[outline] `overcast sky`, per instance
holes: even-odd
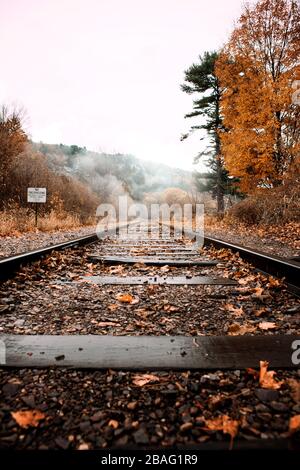
[[[0,103],[17,103],[25,108],[29,117],[28,129],[33,140],[54,143],[76,144],[94,150],[132,154],[140,158],[157,161],[191,170],[193,158],[203,146],[196,134],[184,142],[180,142],[180,135],[188,130],[191,120],[184,118],[184,114],[191,111],[192,97],[185,94],[180,90],[185,71],[204,51],[218,49],[226,40],[242,8],[243,0],[17,0],[0,0],[0,47],[1,63],[0,86]]]

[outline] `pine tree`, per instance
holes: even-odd
[[[193,100],[193,112],[185,115],[186,118],[192,118],[197,117],[204,119],[204,123],[192,126],[189,133],[182,135],[181,140],[186,139],[193,132],[197,130],[205,130],[209,136],[210,140],[210,144],[204,152],[199,153],[194,162],[197,163],[201,157],[209,156],[208,164],[210,168],[209,176],[206,184],[199,183],[198,187],[204,190],[209,190],[217,200],[217,210],[222,213],[224,210],[224,194],[226,194],[231,186],[228,173],[224,167],[219,134],[223,127],[220,111],[220,103],[222,92],[218,79],[215,73],[215,66],[218,56],[218,52],[205,52],[203,56],[199,56],[199,63],[194,64],[185,71],[185,83],[181,87],[182,91],[191,94],[198,94],[197,98]]]

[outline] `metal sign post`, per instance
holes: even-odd
[[[46,188],[27,188],[27,202],[31,203],[35,203],[35,224],[37,227],[38,215],[38,204],[41,203],[46,203]]]

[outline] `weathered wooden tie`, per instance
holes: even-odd
[[[294,341],[300,340],[300,336],[284,335],[226,336],[199,336],[195,337],[175,336],[116,336],[80,335],[76,336],[36,335],[0,335],[0,366],[5,367],[51,367],[55,366],[76,368],[144,370],[175,369],[187,370],[192,369],[243,369],[249,367],[259,369],[259,364],[261,360],[269,361],[269,368],[295,368],[300,367],[292,362],[293,346]]]
[[[193,266],[213,266],[218,264],[218,262],[213,260],[177,260],[165,258],[166,259],[159,259],[151,257],[124,257],[106,256],[90,255],[89,259],[94,262],[101,262],[105,264],[132,264],[141,263],[146,265],[161,266],[167,265],[172,266],[180,267]]]
[[[220,277],[196,276],[191,277],[181,276],[172,277],[154,276],[128,276],[124,277],[112,276],[84,276],[81,280],[91,282],[96,284],[105,285],[109,284],[114,285],[145,285],[149,284],[168,285],[235,285],[238,283],[232,279]]]

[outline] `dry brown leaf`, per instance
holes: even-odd
[[[237,317],[241,316],[244,312],[242,307],[238,308],[231,304],[225,304],[225,309],[227,310],[235,316],[237,316]]]
[[[258,317],[262,316],[265,312],[266,314],[266,310],[265,308],[261,308],[259,309],[254,311],[255,316]]]
[[[119,323],[112,321],[108,321],[106,322],[97,322],[97,326],[101,327],[112,326],[121,326],[120,323]]]
[[[208,420],[205,420],[205,423],[206,427],[202,429],[216,431],[221,430],[225,434],[229,434],[231,439],[230,440],[230,449],[232,448],[233,444],[233,440],[236,435],[237,435],[239,426],[239,421],[230,419],[228,415],[223,415],[216,418]]]
[[[260,367],[259,384],[260,384],[262,388],[271,389],[275,390],[280,388],[283,382],[284,381],[275,381],[274,377],[277,373],[274,371],[269,371],[267,370],[269,365],[268,361],[260,361]]]
[[[45,414],[38,410],[27,410],[23,411],[11,412],[12,417],[13,417],[19,426],[23,428],[33,427],[37,427],[39,423],[39,421],[44,419],[45,418]]]
[[[291,416],[289,423],[289,431],[291,434],[296,432],[296,431],[300,430],[300,415],[296,415],[292,417]]]
[[[180,309],[181,308],[173,305],[167,304],[168,305],[164,305],[164,311],[171,312],[178,312]]]
[[[271,275],[268,280],[269,281],[267,285],[267,287],[272,288],[276,288],[282,286],[282,284],[283,284],[281,280],[273,278]]]
[[[256,327],[252,325],[241,325],[237,323],[232,323],[234,324],[229,325],[228,329],[229,335],[235,336],[236,335],[243,335],[247,333],[251,333],[255,331],[256,331]]]
[[[134,312],[136,315],[142,318],[147,318],[152,312],[151,311],[144,308],[138,308],[140,309],[136,309]]]
[[[160,380],[161,379],[157,376],[153,374],[135,374],[133,378],[133,384],[137,386],[142,387],[147,384],[151,382],[156,382]]]
[[[260,329],[265,330],[273,329],[277,328],[276,324],[273,322],[260,322],[259,325],[258,325]]]

